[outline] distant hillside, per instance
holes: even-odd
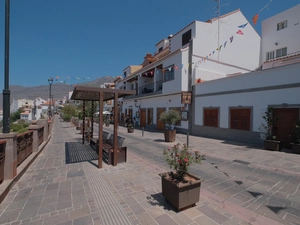
[[[49,85],[36,86],[30,87],[25,87],[18,85],[13,85],[11,86],[10,87],[10,102],[12,103],[13,99],[24,99],[33,100],[38,97],[40,97],[46,100],[48,100],[49,96]],[[65,96],[68,96],[69,91],[73,91],[74,90],[74,86],[72,86],[60,83],[53,83],[51,87],[51,95],[53,95],[55,100],[56,99],[61,99]],[[116,77],[107,76],[88,82],[75,84],[78,85],[83,86],[87,86],[100,87],[101,84],[113,82],[114,78]],[[0,99],[0,109],[4,108],[3,107],[3,98],[2,91],[4,90],[1,90]]]

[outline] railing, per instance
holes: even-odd
[[[3,182],[4,178],[4,165],[5,155],[5,151],[6,141],[5,140],[1,140],[0,143],[0,185]]]
[[[31,154],[33,149],[32,145],[33,141],[33,131],[28,131],[28,132],[20,134],[17,135],[17,165],[19,165]]]
[[[38,129],[38,136],[39,140],[39,144],[40,146],[43,142],[44,136],[43,138],[44,132],[44,127],[42,127]]]
[[[161,81],[156,81],[156,92],[161,91],[162,90],[162,86],[163,80],[159,80]]]

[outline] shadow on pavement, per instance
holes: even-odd
[[[66,142],[65,144],[65,148],[66,164],[76,163],[81,162],[94,160],[98,160],[98,155],[96,151],[89,145],[84,145],[78,142]]]

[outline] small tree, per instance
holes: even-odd
[[[165,111],[160,114],[160,118],[158,118],[166,124],[166,129],[174,130],[172,129],[174,129],[174,125],[181,119],[181,113],[177,110],[171,109],[167,112]]]
[[[17,111],[10,114],[10,122],[12,123],[20,119],[20,115],[22,112],[21,108],[20,110],[19,108]]]
[[[273,132],[274,128],[275,125],[279,118],[278,117],[274,117],[273,113],[274,109],[273,107],[268,107],[266,112],[264,112],[263,116],[262,116],[265,122],[261,124],[265,131],[265,140],[275,140],[276,138],[276,137]]]

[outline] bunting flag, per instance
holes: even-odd
[[[247,26],[248,22],[242,25],[238,26],[238,28],[245,28]]]
[[[219,51],[221,51],[222,45],[219,47]]]
[[[263,11],[264,9],[269,7],[269,6],[273,0],[271,0],[261,9],[260,10],[252,19],[253,24],[256,25],[259,15],[259,13]]]
[[[258,18],[258,14],[256,14],[252,19],[254,25],[256,25]]]
[[[226,47],[227,41],[224,43],[224,49]]]
[[[240,30],[239,30],[235,33],[238,34],[243,35],[243,32]]]
[[[233,40],[233,36],[231,36],[230,38],[230,42],[231,44]]]

